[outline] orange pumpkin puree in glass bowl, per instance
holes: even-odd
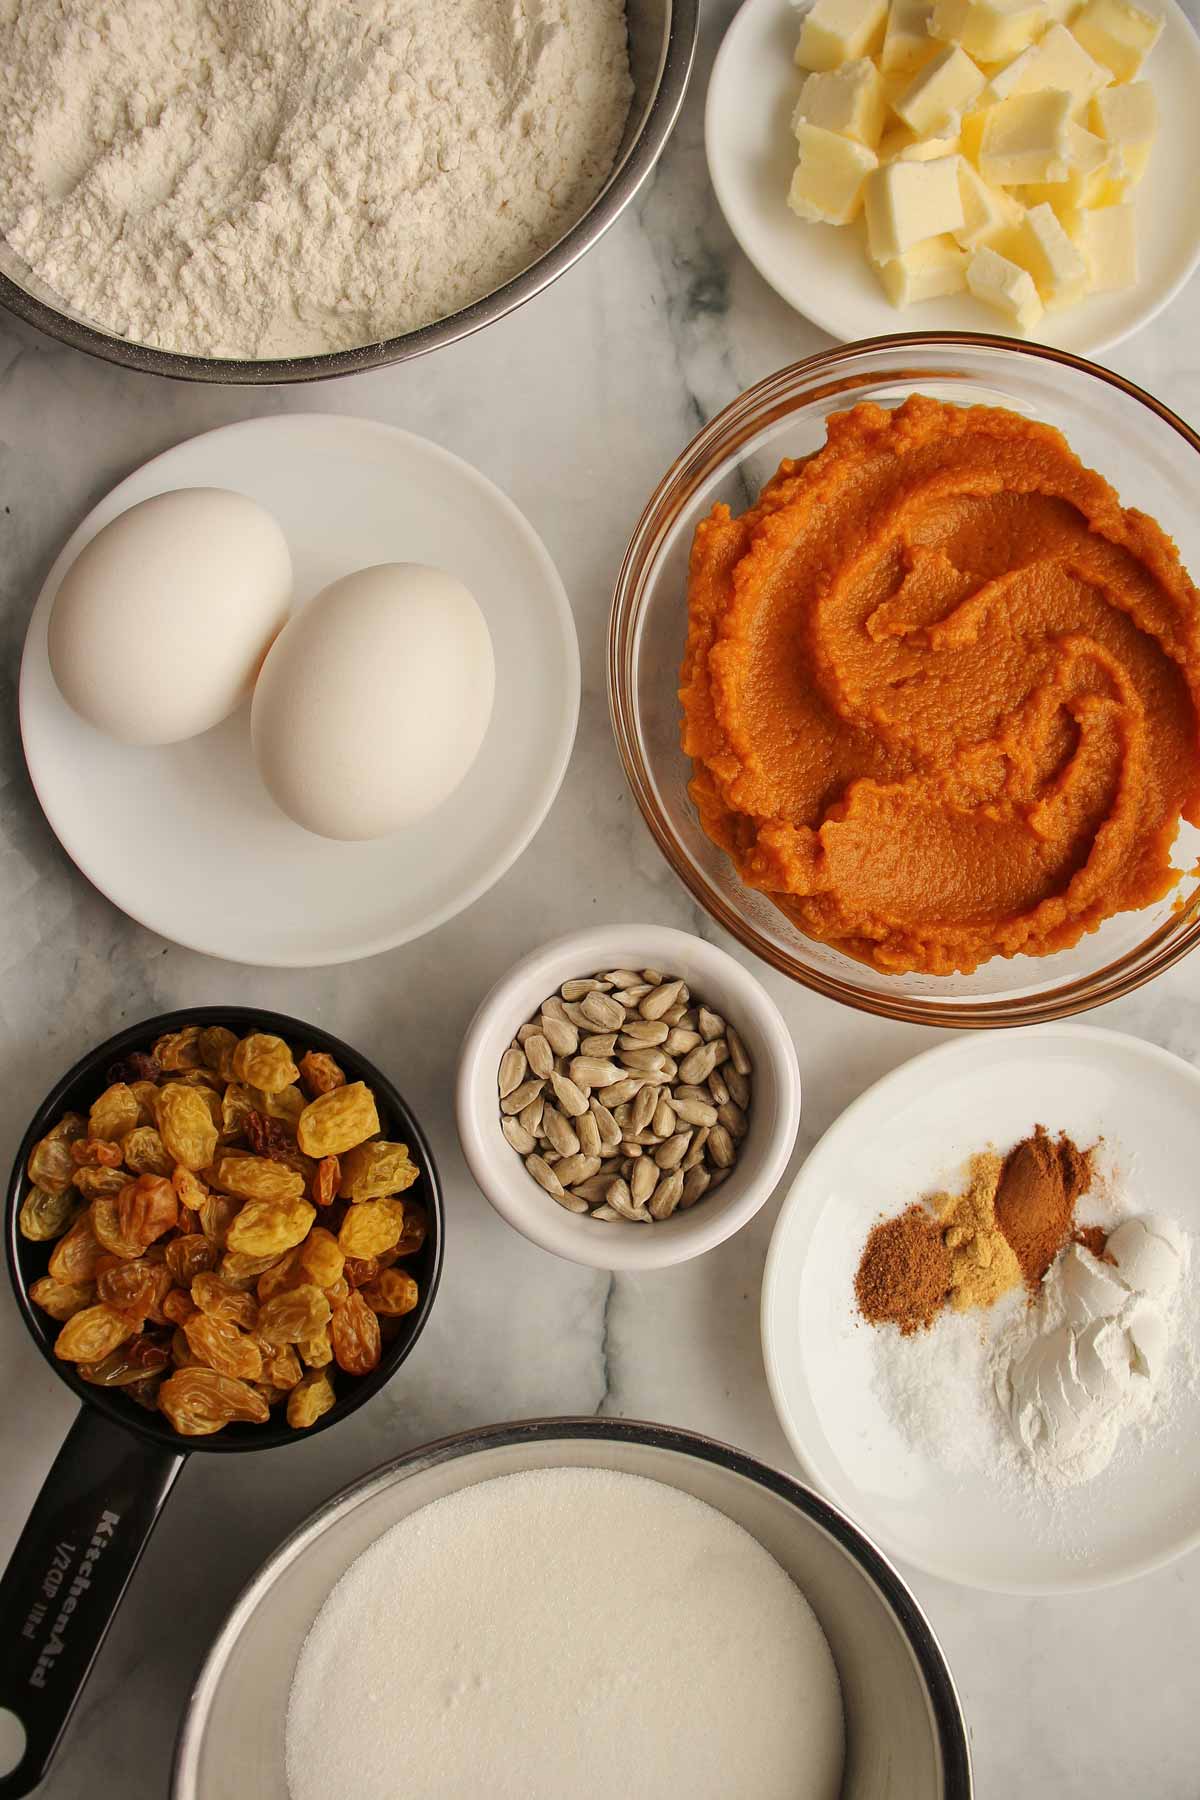
[[[1181,818],[1200,824],[1200,598],[1167,534],[1077,459],[1060,432],[1001,408],[957,408],[917,395],[892,412],[868,403],[829,418],[826,446],[802,462],[784,461],[753,507],[738,518],[721,504],[696,529],[690,560],[688,639],[681,680],[684,752],[693,759],[692,797],[706,832],[732,859],[743,882],[768,894],[800,930],[886,972],[969,973],[994,956],[1043,955],[1069,947],[1111,915],[1161,900],[1179,877],[1170,856]]]

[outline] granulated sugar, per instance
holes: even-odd
[[[615,1472],[578,1468],[526,1473],[487,1481],[419,1510],[368,1548],[333,1589],[301,1650],[290,1698],[285,1749],[291,1800],[324,1800],[347,1793],[359,1800],[482,1800],[732,1800],[833,1800],[842,1788],[843,1720],[838,1678],[822,1629],[795,1585],[761,1545],[724,1515],[667,1485]]]

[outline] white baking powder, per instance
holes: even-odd
[[[0,0],[0,233],[48,286],[88,319],[134,341],[201,355],[274,357],[338,350],[396,335],[447,315],[503,284],[549,248],[585,212],[612,170],[632,98],[623,0],[104,0]]]
[[[820,1625],[794,1584],[762,1546],[723,1514],[665,1484],[607,1471],[577,1467],[514,1475],[481,1483],[415,1512],[362,1554],[330,1594],[300,1652],[290,1699],[285,1743],[291,1800],[396,1800],[612,1800],[831,1800],[842,1791],[843,1721],[838,1675]]]

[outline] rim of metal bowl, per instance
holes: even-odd
[[[845,1513],[803,1483],[727,1444],[686,1429],[637,1420],[566,1416],[485,1426],[458,1433],[417,1448],[376,1468],[340,1490],[312,1513],[270,1555],[238,1595],[211,1646],[189,1696],[176,1743],[171,1782],[173,1800],[188,1800],[196,1791],[197,1766],[214,1690],[232,1645],[274,1573],[292,1561],[339,1516],[406,1476],[481,1450],[548,1441],[632,1443],[676,1452],[733,1471],[785,1500],[826,1533],[857,1563],[890,1607],[918,1665],[926,1691],[942,1764],[942,1800],[969,1800],[974,1791],[968,1733],[961,1702],[946,1656],[926,1614],[893,1564]]]
[[[718,413],[690,442],[658,484],[635,527],[615,584],[608,639],[608,681],[611,724],[626,777],[643,817],[666,861],[706,912],[748,950],[805,987],[859,1011],[905,1022],[960,1029],[1019,1027],[1062,1019],[1121,997],[1172,967],[1200,941],[1200,889],[1151,935],[1106,966],[1041,993],[953,1000],[869,991],[829,971],[800,962],[741,916],[683,851],[657,802],[635,715],[633,651],[646,574],[677,514],[713,473],[770,424],[795,410],[793,385],[828,371],[829,381],[808,387],[804,400],[826,399],[876,383],[879,375],[840,375],[841,366],[873,351],[919,352],[926,348],[994,349],[1019,358],[1058,364],[1112,387],[1145,407],[1176,432],[1190,450],[1200,454],[1200,435],[1165,404],[1120,374],[1060,349],[984,333],[921,332],[878,336],[835,347],[790,364],[756,383]],[[914,366],[890,371],[896,379],[946,378],[955,371]]]
[[[380,1392],[416,1347],[436,1299],[444,1261],[445,1211],[440,1177],[428,1136],[398,1088],[371,1060],[331,1032],[275,1010],[238,1005],[177,1008],[131,1024],[82,1055],[54,1085],[34,1113],[17,1152],[7,1190],[5,1237],[10,1282],[23,1320],[44,1360],[80,1401],[122,1429],[178,1454],[221,1454],[282,1447],[307,1440],[338,1423]],[[33,1146],[60,1114],[76,1084],[95,1077],[99,1084],[108,1065],[153,1042],[161,1033],[188,1024],[245,1026],[264,1029],[328,1052],[356,1077],[368,1081],[383,1103],[383,1109],[410,1138],[421,1166],[420,1196],[429,1213],[431,1226],[427,1276],[416,1308],[406,1316],[407,1329],[385,1348],[377,1367],[338,1394],[334,1407],[303,1431],[275,1421],[262,1426],[234,1422],[212,1436],[182,1437],[155,1414],[144,1413],[115,1390],[84,1383],[74,1365],[55,1358],[52,1347],[55,1331],[27,1294],[28,1275],[22,1266],[31,1249],[19,1235],[18,1214],[29,1185],[25,1166]]]
[[[612,225],[648,177],[663,149],[681,109],[694,59],[699,19],[699,0],[671,0],[655,87],[638,133],[592,206],[546,253],[506,283],[461,310],[411,332],[337,352],[280,359],[223,359],[168,351],[116,337],[40,299],[0,270],[0,306],[54,339],[106,361],[141,372],[178,379],[232,385],[268,385],[312,381],[361,372],[412,359],[475,333],[534,298],[581,258]]]

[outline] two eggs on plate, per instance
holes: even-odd
[[[81,551],[58,587],[49,626],[49,662],[63,698],[94,728],[130,745],[165,745],[198,736],[225,720],[251,695],[250,732],[259,773],[276,803],[294,822],[322,837],[355,841],[386,836],[432,813],[458,787],[477,757],[491,717],[495,682],[492,643],[482,611],[465,585],[441,570],[413,564],[384,564],[351,573],[327,587],[292,617],[292,561],[284,533],[269,512],[243,495],[215,488],[189,488],[156,495],[115,518]]]

